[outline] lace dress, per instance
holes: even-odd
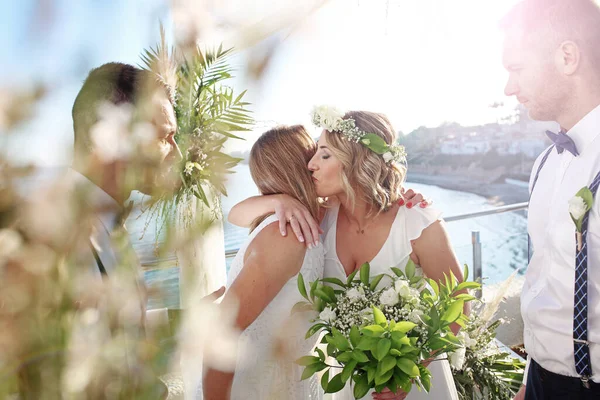
[[[372,276],[384,273],[393,274],[390,268],[395,267],[403,270],[412,252],[410,241],[419,237],[424,229],[439,219],[441,213],[429,207],[425,209],[416,208],[410,209],[400,207],[391,228],[390,233],[380,251],[370,262],[370,272]],[[449,364],[447,360],[435,360],[428,367],[432,375],[430,393],[420,392],[415,385],[406,400],[458,400],[458,396]],[[324,243],[326,251],[324,273],[324,277],[334,277],[342,280],[346,280],[346,273],[337,255],[336,232],[339,206],[329,209],[321,225],[325,233]],[[351,386],[348,383],[344,389],[333,396],[334,400],[354,400]],[[389,283],[389,278],[384,277],[378,286],[381,287]],[[371,399],[371,392],[363,398]]]
[[[294,305],[303,299],[297,290],[297,276],[287,282],[276,296],[251,325],[242,333],[240,351],[238,358],[232,389],[231,400],[245,399],[260,400],[266,399],[315,400],[322,399],[322,391],[317,376],[301,381],[302,367],[293,362],[298,358],[311,353],[318,341],[318,334],[307,340],[305,334],[311,324],[308,319],[316,317],[307,313],[291,315],[291,310]],[[303,264],[300,270],[307,284],[323,277],[324,247],[320,245],[312,249],[307,249]],[[244,255],[248,246],[264,227],[278,221],[274,215],[264,220],[251,234],[232,262],[228,276],[227,287],[229,287],[243,268]]]

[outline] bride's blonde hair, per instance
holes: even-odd
[[[388,209],[399,200],[406,173],[406,166],[395,163],[387,165],[383,157],[361,144],[347,140],[337,132],[325,131],[327,141],[330,149],[335,156],[343,165],[341,176],[343,189],[351,205],[355,204],[358,197],[372,206],[369,213],[375,212],[377,214]],[[352,118],[359,129],[364,132],[378,135],[389,145],[396,142],[396,133],[388,118],[383,114],[364,111],[351,111],[344,114],[344,119]]]
[[[318,219],[319,204],[311,173],[307,167],[308,162],[315,155],[317,145],[302,125],[293,126],[280,126],[263,133],[255,143],[250,151],[249,166],[252,177],[261,194],[265,195],[274,194],[286,194],[300,201],[309,211],[314,218]],[[269,214],[258,217],[251,225],[251,230],[255,229]]]

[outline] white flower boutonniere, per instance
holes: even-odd
[[[594,198],[588,187],[584,187],[579,190],[575,196],[569,200],[569,213],[576,227],[576,234],[578,251],[581,251],[582,245],[582,225],[584,216],[592,207]]]

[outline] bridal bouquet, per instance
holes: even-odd
[[[464,327],[469,319],[462,313],[465,302],[475,300],[473,296],[458,291],[479,288],[480,284],[473,282],[458,283],[453,275],[446,277],[444,285],[416,274],[415,264],[409,260],[404,272],[397,268],[392,268],[394,275],[383,274],[370,278],[370,267],[368,263],[363,264],[360,269],[349,276],[345,282],[335,278],[328,278],[313,282],[308,290],[300,274],[298,280],[298,287],[301,295],[307,300],[296,304],[295,310],[316,310],[319,314],[305,337],[319,333],[323,334],[322,344],[326,344],[326,353],[316,348],[317,356],[304,356],[296,361],[305,368],[301,379],[306,379],[324,369],[321,384],[326,393],[333,393],[342,389],[349,381],[354,382],[354,398],[363,398],[372,387],[379,393],[386,387],[395,392],[399,389],[409,392],[414,382],[428,392],[430,388],[430,374],[424,363],[440,354],[455,350],[461,346],[461,341],[450,331],[450,325],[455,322]],[[329,365],[326,356],[334,358],[339,366]],[[388,283],[379,288],[383,278]],[[332,370],[341,369],[341,373],[334,374]],[[465,280],[469,274],[465,265]]]

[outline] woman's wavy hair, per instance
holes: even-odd
[[[348,141],[338,132],[325,131],[328,144],[330,149],[343,165],[341,176],[343,189],[351,205],[356,204],[357,198],[366,201],[371,207],[369,214],[387,211],[393,204],[399,200],[406,173],[406,167],[395,163],[391,165],[386,164],[382,156],[376,153],[359,143]],[[349,111],[344,115],[344,119],[353,119],[356,125],[361,131],[378,135],[389,145],[396,142],[396,133],[388,118],[382,114],[364,111]]]
[[[252,177],[259,190],[263,195],[276,194],[286,194],[298,200],[307,208],[314,218],[318,219],[319,209],[319,204],[311,173],[307,167],[308,162],[314,155],[316,151],[316,144],[302,124],[292,126],[280,126],[263,133],[255,143],[250,151],[249,166]],[[255,229],[270,214],[259,216],[251,225],[251,230]]]

